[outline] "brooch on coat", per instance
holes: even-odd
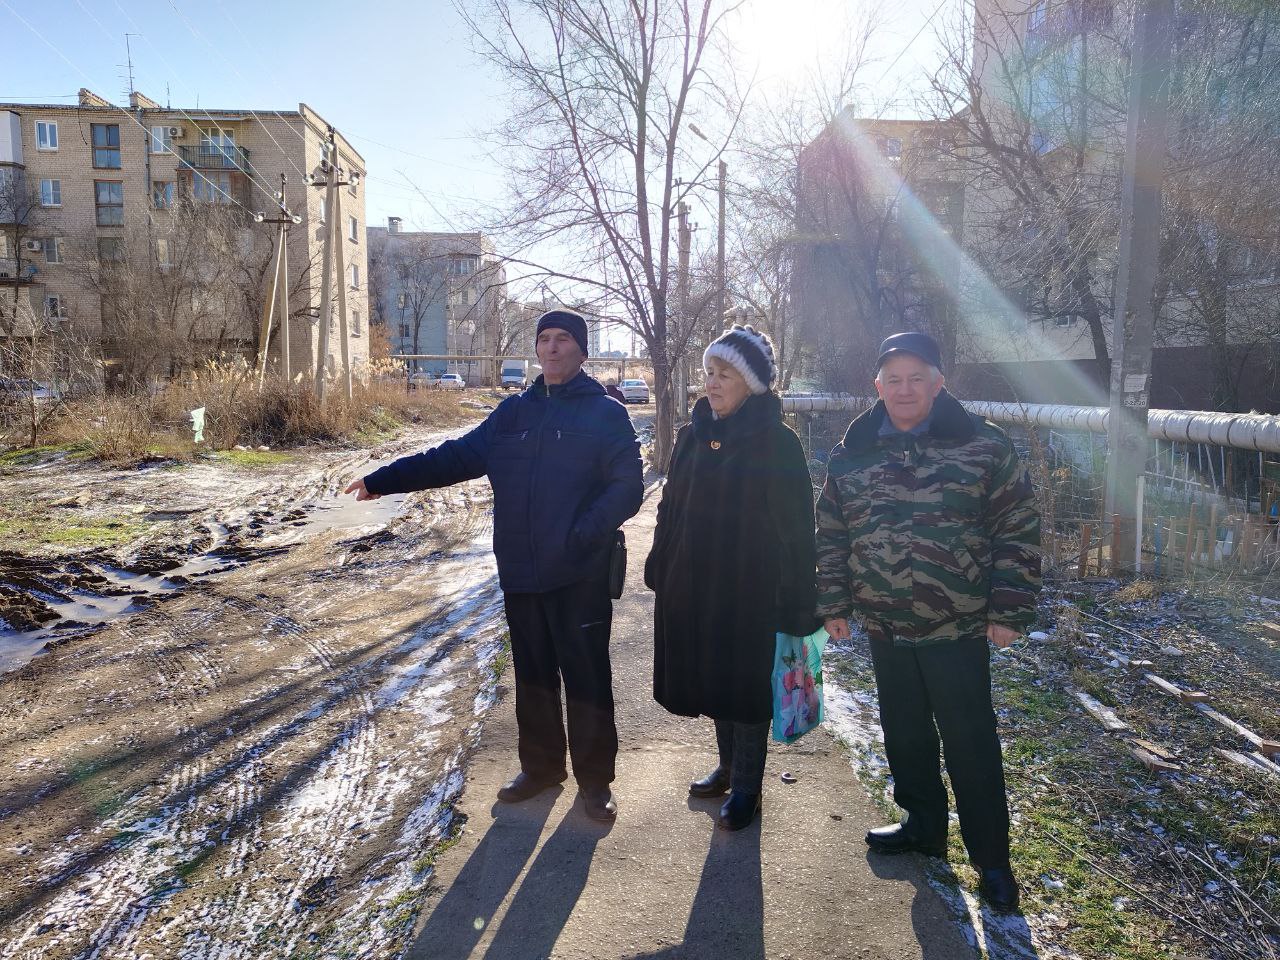
[[[717,440],[713,440],[709,443],[712,450],[719,450],[721,447],[721,442]]]

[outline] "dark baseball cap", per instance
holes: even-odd
[[[890,336],[884,340],[880,346],[876,369],[880,369],[891,355],[901,352],[911,354],[940,370],[942,366],[939,345],[930,335],[920,332],[902,332]]]

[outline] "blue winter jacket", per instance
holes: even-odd
[[[525,392],[505,399],[482,423],[466,434],[427,451],[400,459],[364,477],[369,493],[390,494],[445,486],[487,475],[494,492],[494,548],[502,590],[521,594],[554,590],[583,580],[606,577],[613,533],[640,508],[643,492],[642,467],[638,440],[625,407],[607,395],[599,382],[582,372],[550,395],[541,375]]]

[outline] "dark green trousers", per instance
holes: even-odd
[[[1001,752],[991,694],[988,640],[982,636],[922,647],[895,646],[890,640],[872,638],[871,645],[887,757],[894,782],[894,801],[907,812],[906,827],[927,842],[946,839],[949,805],[941,774],[940,745],[956,801],[962,836],[973,863],[980,867],[1006,866],[1009,859],[1009,819]]]

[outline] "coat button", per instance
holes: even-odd
[[[721,447],[721,442],[717,440],[714,440],[709,443],[712,450],[719,450]]]

